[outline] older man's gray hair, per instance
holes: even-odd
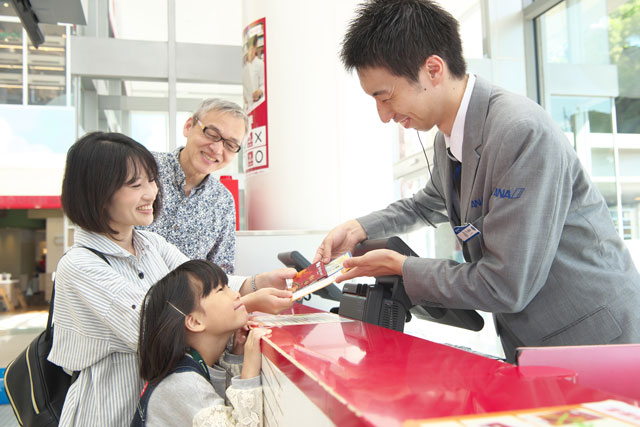
[[[216,111],[222,113],[227,113],[235,117],[243,120],[245,125],[245,130],[243,139],[246,138],[249,128],[248,117],[243,108],[242,108],[237,104],[233,102],[217,98],[208,98],[203,100],[195,111],[193,115],[194,118],[201,118],[208,113],[212,111]]]

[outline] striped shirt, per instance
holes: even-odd
[[[53,346],[49,356],[50,361],[70,371],[82,371],[69,390],[63,407],[60,426],[129,426],[143,383],[139,376],[137,353],[140,306],[148,289],[172,269],[188,260],[176,247],[168,243],[160,236],[150,232],[134,231],[133,240],[136,255],[131,254],[103,235],[76,228],[74,246],[61,259],[57,267],[55,287],[54,321],[55,325]],[[81,246],[90,247],[104,253],[110,265],[95,254]]]
[[[136,255],[131,254],[103,235],[77,228],[74,236],[75,244],[61,259],[57,267],[55,286],[54,319],[54,341],[48,360],[70,371],[82,371],[69,390],[63,407],[60,426],[129,426],[143,385],[139,374],[137,354],[140,306],[149,288],[171,270],[189,259],[176,248],[156,233],[133,230],[133,242]],[[246,277],[229,275],[229,286],[235,290],[239,289]],[[92,248],[104,253],[110,264],[82,246]]]

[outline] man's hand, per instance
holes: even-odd
[[[291,307],[293,303],[291,299],[292,294],[290,291],[273,288],[263,288],[241,297],[241,299],[247,309],[248,312],[258,311],[272,314],[276,314]]]
[[[332,229],[326,236],[317,250],[312,262],[315,263],[321,260],[325,264],[329,263],[332,258],[348,251],[352,251],[358,243],[366,239],[366,233],[364,229],[357,220],[352,219]]]
[[[368,252],[362,256],[346,259],[343,266],[351,269],[336,278],[336,282],[340,283],[342,281],[357,277],[376,277],[392,275],[402,275],[402,266],[407,257],[394,251],[387,249],[381,249]]]

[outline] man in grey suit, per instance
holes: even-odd
[[[390,250],[375,250],[344,263],[353,269],[339,278],[343,280],[361,276],[402,275],[408,296],[414,304],[492,311],[507,359],[513,362],[517,346],[574,345],[640,342],[640,277],[628,252],[613,225],[605,200],[590,180],[562,131],[539,105],[526,98],[508,92],[466,72],[457,21],[442,8],[428,0],[374,0],[362,5],[346,34],[341,55],[347,70],[356,69],[363,90],[374,98],[382,122],[396,121],[406,128],[428,130],[437,125],[439,131],[434,142],[434,166],[431,181],[413,197],[397,201],[386,208],[338,226],[326,236],[313,259],[327,261],[365,239],[385,237],[449,220],[463,248],[465,264],[450,260],[407,257]]]

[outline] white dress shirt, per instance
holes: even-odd
[[[474,74],[469,74],[466,88],[459,108],[453,125],[451,135],[444,134],[445,144],[455,158],[462,163],[462,149],[464,133],[464,128],[466,115],[476,78]]]

